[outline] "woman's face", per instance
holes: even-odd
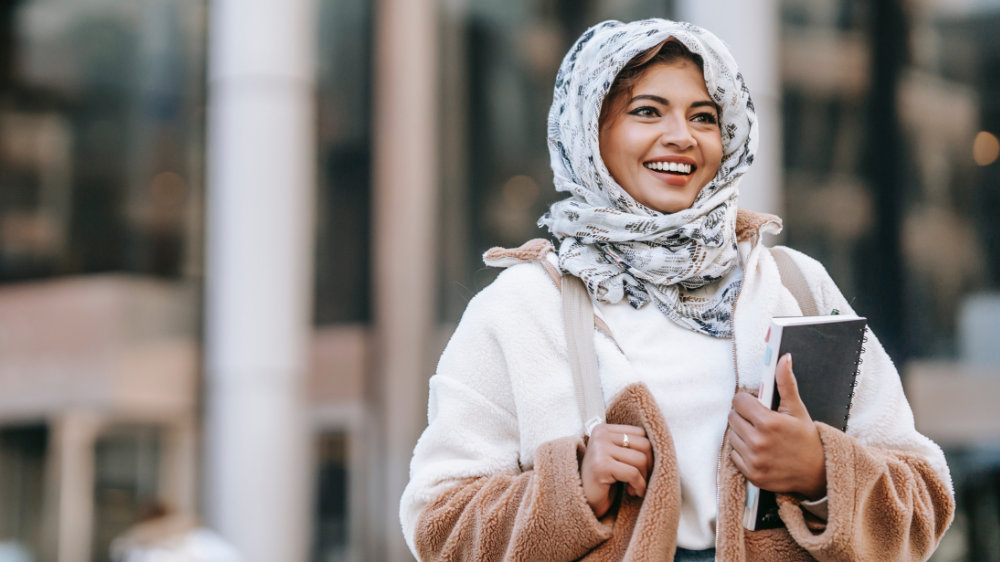
[[[701,189],[716,176],[722,157],[722,146],[717,108],[708,94],[701,71],[694,63],[683,58],[669,63],[659,63],[645,69],[626,100],[608,100],[615,105],[600,129],[599,142],[601,157],[614,179],[639,203],[663,213],[673,213],[690,207]]]

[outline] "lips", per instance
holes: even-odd
[[[644,167],[655,173],[656,176],[669,185],[677,187],[684,187],[688,182],[691,175],[697,170],[697,166],[694,160],[690,158],[677,156],[669,156],[654,159],[643,162]]]

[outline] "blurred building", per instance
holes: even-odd
[[[535,220],[558,197],[551,187],[545,123],[556,68],[573,39],[596,21],[656,16],[690,20],[712,29],[733,46],[760,109],[763,139],[759,164],[743,185],[743,204],[783,215],[788,243],[820,259],[887,346],[906,378],[920,427],[944,444],[954,467],[961,512],[937,560],[1000,558],[1000,499],[996,483],[1000,430],[988,406],[1000,393],[1000,296],[1000,97],[1000,3],[990,0],[724,2],[720,0],[511,0],[327,0],[283,3],[180,0],[1,0],[0,5],[0,561],[12,551],[36,561],[106,561],[109,544],[157,497],[201,518],[244,551],[248,560],[298,559],[315,561],[407,559],[396,513],[413,445],[425,421],[427,384],[440,351],[469,299],[497,274],[481,266],[482,251],[543,235]],[[947,388],[961,388],[966,394],[942,399]]]

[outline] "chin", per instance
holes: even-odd
[[[664,214],[670,214],[682,211],[690,208],[694,201],[687,202],[671,201],[665,201],[655,202],[646,205],[650,208],[658,211]]]

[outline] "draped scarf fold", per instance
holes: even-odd
[[[548,143],[556,190],[569,193],[570,197],[555,203],[539,220],[559,241],[559,267],[565,272],[581,278],[596,301],[616,304],[624,298],[636,309],[653,302],[661,312],[683,327],[715,337],[727,338],[732,336],[732,311],[742,281],[735,231],[739,180],[752,163],[757,141],[756,118],[748,90],[731,54],[721,40],[707,31],[691,24],[659,19],[651,19],[628,23],[606,21],[589,28],[575,43],[559,67],[548,122]],[[691,208],[666,215],[636,202],[611,176],[600,156],[598,120],[603,102],[617,74],[632,58],[672,37],[703,58],[706,89],[719,108],[723,157],[716,177],[700,190]]]

